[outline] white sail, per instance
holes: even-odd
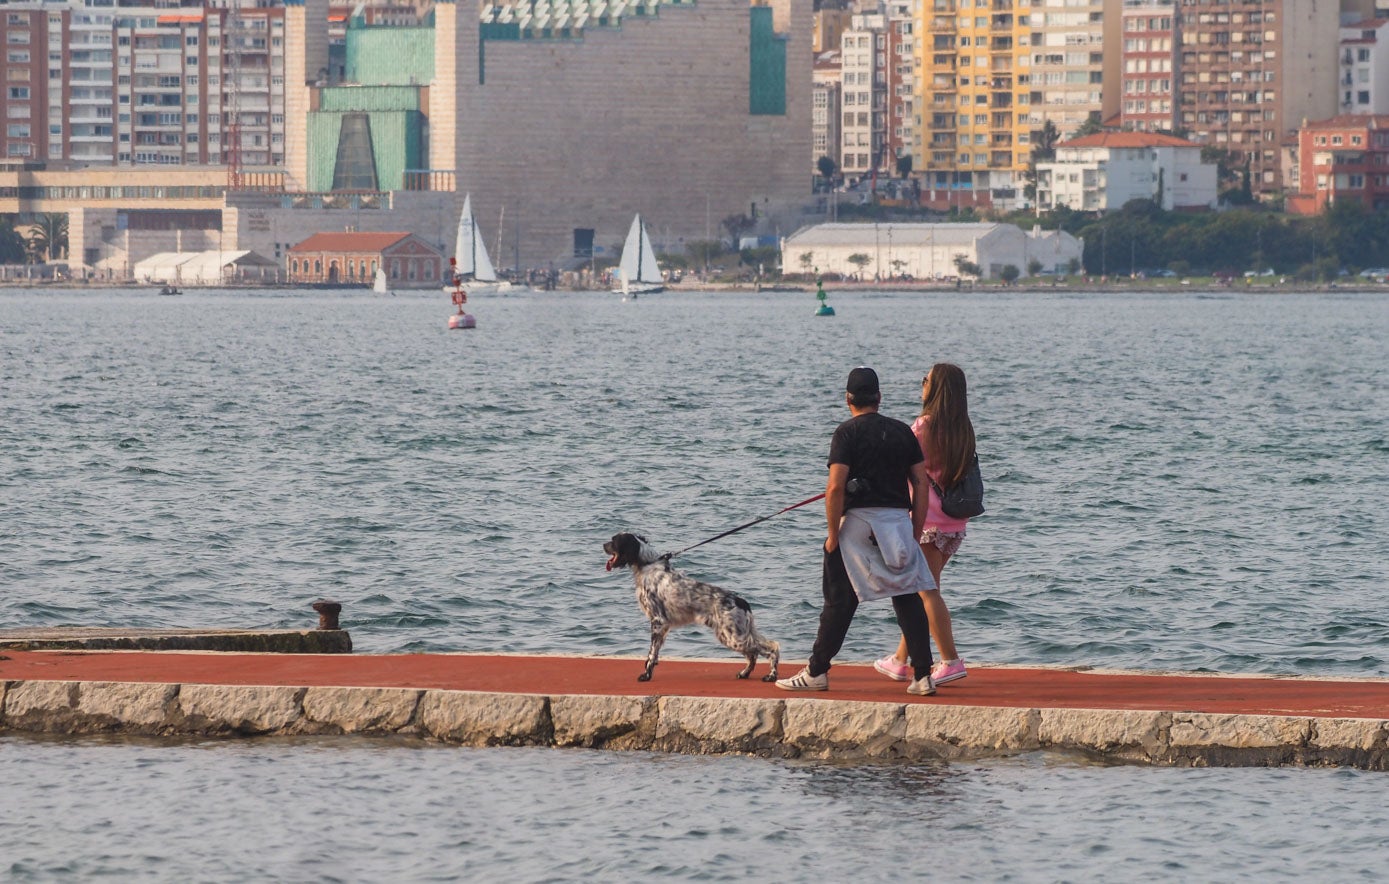
[[[388,280],[383,268],[378,268],[375,273],[373,292],[380,294],[385,294],[389,293]]]
[[[457,229],[454,252],[457,270],[461,276],[483,282],[493,282],[497,280],[497,275],[488,255],[471,207],[470,194],[467,193]]]
[[[619,274],[621,282],[627,287],[638,284],[662,286],[663,282],[652,244],[639,214],[635,217],[624,245],[623,251],[619,265]]]

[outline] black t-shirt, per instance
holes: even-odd
[[[919,442],[907,424],[871,411],[854,417],[838,426],[833,434],[828,464],[843,464],[849,467],[850,491],[846,493],[845,510],[860,507],[889,507],[910,509],[910,468],[924,459]]]

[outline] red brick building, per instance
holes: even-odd
[[[1306,215],[1319,214],[1335,202],[1348,200],[1358,202],[1370,209],[1389,207],[1389,115],[1341,115],[1326,120],[1305,123],[1298,132],[1296,186],[1286,199],[1286,211]]]
[[[292,282],[315,284],[372,285],[377,267],[383,267],[392,288],[432,288],[443,284],[446,262],[442,254],[425,240],[406,232],[346,232],[342,233],[318,233],[290,248],[288,254],[288,279]]]

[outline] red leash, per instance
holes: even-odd
[[[769,515],[756,519],[673,553],[668,553],[660,557],[667,560],[703,545],[733,534],[786,512],[793,510],[824,498],[826,494],[824,492],[789,506]]]

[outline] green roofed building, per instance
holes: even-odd
[[[309,112],[307,124],[308,160],[306,189],[313,192],[399,190],[405,186],[405,171],[428,168],[428,119],[421,106],[423,90],[434,80],[434,28],[426,27],[368,26],[359,17],[350,20],[346,35],[345,84],[317,89],[317,108]]]

